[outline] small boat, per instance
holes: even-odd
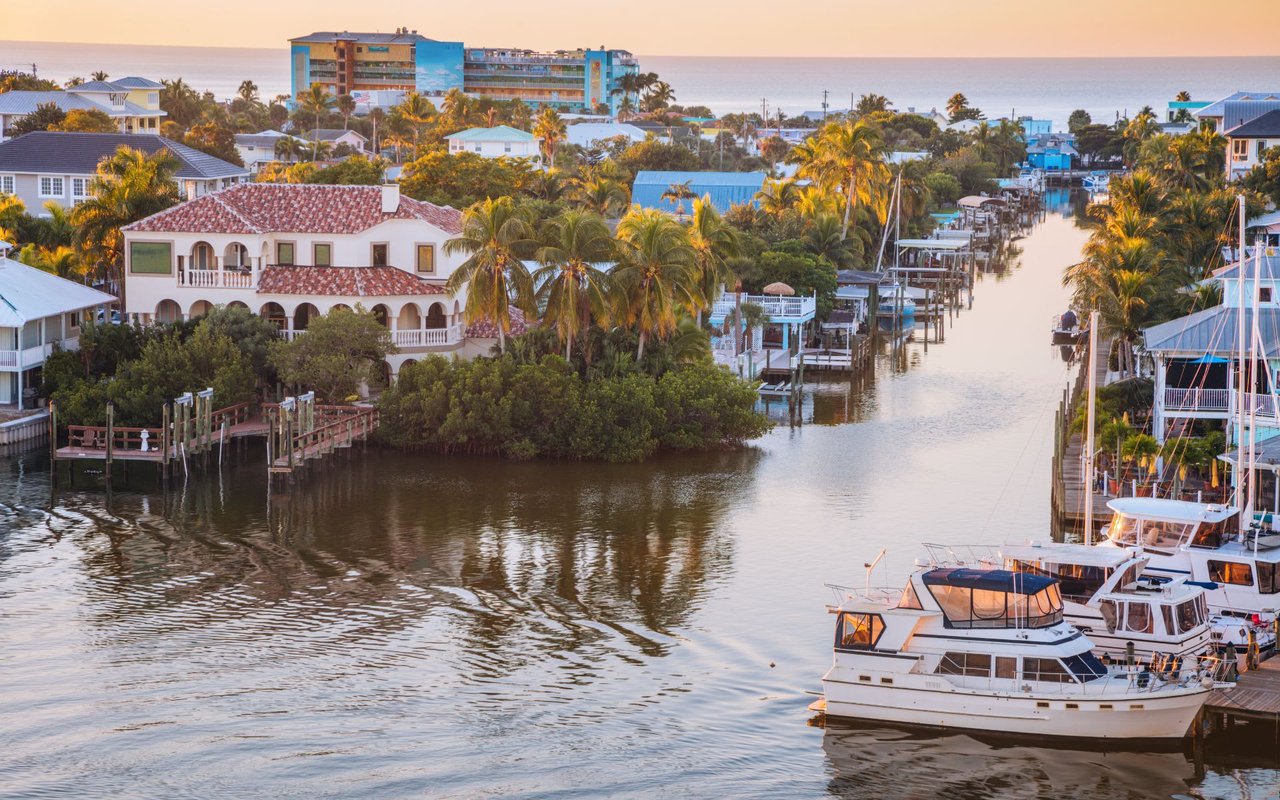
[[[1212,659],[1186,659],[1144,667],[1104,665],[1092,652],[1094,643],[1065,620],[1059,581],[1049,577],[1005,570],[924,567],[913,574],[902,591],[836,588],[837,603],[828,610],[836,616],[833,665],[823,677],[823,698],[810,707],[832,717],[994,732],[1089,739],[1177,739],[1185,736],[1211,689],[1215,687],[1220,664]]]
[[[1080,326],[1078,317],[1073,310],[1069,309],[1062,314],[1054,317],[1051,324],[1051,340],[1053,345],[1074,344],[1081,340],[1084,333]]]
[[[1083,188],[1091,192],[1104,192],[1109,189],[1111,174],[1105,171],[1092,171],[1082,179]]]
[[[878,303],[876,311],[877,325],[882,332],[893,332],[896,315],[900,312],[901,318],[899,328],[905,331],[909,331],[914,328],[916,307],[914,300],[907,296],[905,291],[901,289],[895,289],[895,294],[900,293],[904,296],[899,299],[892,295],[883,299]]]

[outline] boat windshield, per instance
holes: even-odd
[[[1220,549],[1234,538],[1239,528],[1238,512],[1221,521],[1202,523],[1196,531],[1190,543],[1192,547],[1212,549]]]
[[[1195,523],[1135,518],[1117,512],[1113,517],[1108,533],[1109,540],[1119,545],[1138,546],[1146,549],[1171,553],[1183,542],[1196,527]]]
[[[1046,577],[1001,570],[940,569],[925,574],[924,582],[944,613],[946,627],[954,628],[1034,628],[1049,627],[1063,621],[1062,598],[1056,581]]]
[[[1068,600],[1086,601],[1096,593],[1112,574],[1111,568],[1073,564],[1064,564],[1040,563],[1012,559],[1009,564],[1015,571],[1058,579],[1062,596]]]

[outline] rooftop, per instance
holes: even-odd
[[[1233,357],[1237,350],[1237,308],[1225,306],[1217,306],[1147,328],[1143,332],[1145,347],[1149,351],[1176,356],[1201,356],[1207,354],[1220,354]],[[1280,309],[1273,306],[1259,308],[1258,321],[1262,351],[1269,353],[1280,352]],[[1252,328],[1252,310],[1245,309],[1246,337]]]
[[[443,137],[447,140],[470,142],[529,142],[535,139],[532,133],[505,125],[501,125],[493,127],[475,127]]]
[[[0,255],[0,327],[20,327],[30,320],[79,310],[116,301],[115,297]]]
[[[672,185],[688,183],[690,190],[698,197],[709,196],[713,205],[720,211],[726,211],[731,205],[755,203],[755,194],[762,188],[766,175],[762,172],[726,172],[704,171],[691,172],[677,171],[639,171],[636,176],[633,185],[632,202],[646,208],[655,208],[671,211],[677,210],[677,203],[662,199],[661,195]],[[686,211],[691,207],[687,200],[683,205]]]
[[[1115,498],[1106,504],[1111,510],[1128,516],[1180,522],[1209,522],[1214,523],[1224,521],[1236,513],[1236,509],[1229,506],[1159,498],[1143,497]]]
[[[465,335],[469,338],[498,338],[498,329],[492,320],[486,318],[471,324],[466,330]],[[509,309],[510,324],[510,336],[524,334],[529,326],[522,311],[513,307]]]
[[[334,141],[348,134],[352,134],[358,137],[362,140],[368,140],[364,136],[357,131],[346,129],[321,129],[310,130],[300,137],[309,141],[313,141],[317,139],[320,141]]]
[[[1278,107],[1252,119],[1228,131],[1226,135],[1232,138],[1257,138],[1280,137],[1280,102]]]
[[[37,131],[0,143],[0,172],[23,173],[48,173],[74,175],[93,175],[101,161],[113,155],[119,147],[124,146],[152,154],[163,149],[169,150],[180,163],[175,177],[182,179],[211,179],[249,175],[246,169],[187,146],[154,134],[119,134]]]
[[[435,41],[419,34],[415,31],[400,33],[342,32],[322,31],[291,39],[290,43],[331,43],[339,41],[357,41],[362,43],[385,44],[410,44]]]
[[[382,212],[382,187],[326,185],[245,183],[202,196],[127,226],[127,231],[260,234],[279,232],[354,234],[391,219],[421,220],[451,235],[461,232],[461,212],[448,206],[440,206],[402,196],[395,212]]]
[[[1228,96],[1212,102],[1205,106],[1191,113],[1197,117],[1224,117],[1227,103],[1235,102],[1280,101],[1280,91],[1258,91],[1254,92],[1238,91]]]
[[[385,297],[409,295],[431,295],[446,294],[445,288],[429,283],[406,271],[392,266],[380,267],[366,266],[360,267],[270,266],[262,271],[258,292],[264,294],[308,295],[350,297]]]

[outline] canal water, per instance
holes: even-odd
[[[1093,750],[865,725],[815,728],[806,709],[831,658],[827,582],[861,584],[866,564],[887,548],[873,583],[900,583],[926,542],[985,543],[1049,534],[1049,470],[1055,406],[1071,373],[1048,339],[1048,320],[1066,304],[1060,276],[1086,239],[1061,197],[1042,221],[1015,245],[1006,268],[979,277],[972,310],[960,314],[941,345],[916,343],[877,358],[875,373],[856,381],[827,377],[808,387],[801,426],[781,425],[749,450],[613,466],[427,457],[369,450],[268,499],[260,461],[198,475],[164,495],[138,476],[108,496],[87,476],[55,492],[39,454],[0,461],[0,797],[256,797],[955,797],[1277,797],[1277,743],[1247,733],[1212,742],[1200,767],[1189,751]]]

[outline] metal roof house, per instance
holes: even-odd
[[[81,321],[96,307],[109,305],[117,300],[113,296],[26,265],[7,257],[12,245],[0,241],[0,406],[15,405],[19,410],[30,405],[29,397],[39,382],[39,371],[54,349],[77,349]]]
[[[65,112],[76,110],[94,110],[104,112],[116,122],[121,133],[133,133],[158,132],[160,121],[167,115],[159,106],[159,92],[163,87],[161,83],[140,77],[127,77],[112,81],[93,81],[81,84],[64,91],[13,91],[0,94],[0,142],[10,137],[6,130],[20,119],[34,113],[40,105],[53,104]]]
[[[672,186],[686,184],[695,197],[708,196],[712,205],[719,211],[724,212],[734,205],[746,204],[757,205],[755,196],[761,189],[766,178],[764,172],[710,172],[656,171],[643,170],[637,173],[632,188],[632,203],[644,207],[673,212],[688,211],[691,202],[678,203],[661,197]]]
[[[1247,92],[1239,91],[1192,112],[1197,121],[1208,124],[1217,132],[1224,133],[1266,112],[1280,107],[1280,91]]]
[[[1269,147],[1280,145],[1280,101],[1277,101],[1274,108],[1226,131],[1225,136],[1228,142],[1227,174],[1229,179],[1241,176],[1263,162],[1265,152]]]
[[[540,156],[538,144],[532,133],[506,125],[500,125],[492,127],[476,127],[445,136],[451,154],[471,152],[486,158],[526,158],[538,160]]]
[[[0,193],[14,194],[22,200],[30,213],[40,213],[46,202],[53,201],[65,207],[73,206],[88,197],[90,184],[100,162],[110,157],[122,146],[152,154],[166,148],[180,163],[174,179],[188,199],[249,179],[249,170],[174,141],[152,134],[114,134],[40,131],[31,133],[0,143]]]

